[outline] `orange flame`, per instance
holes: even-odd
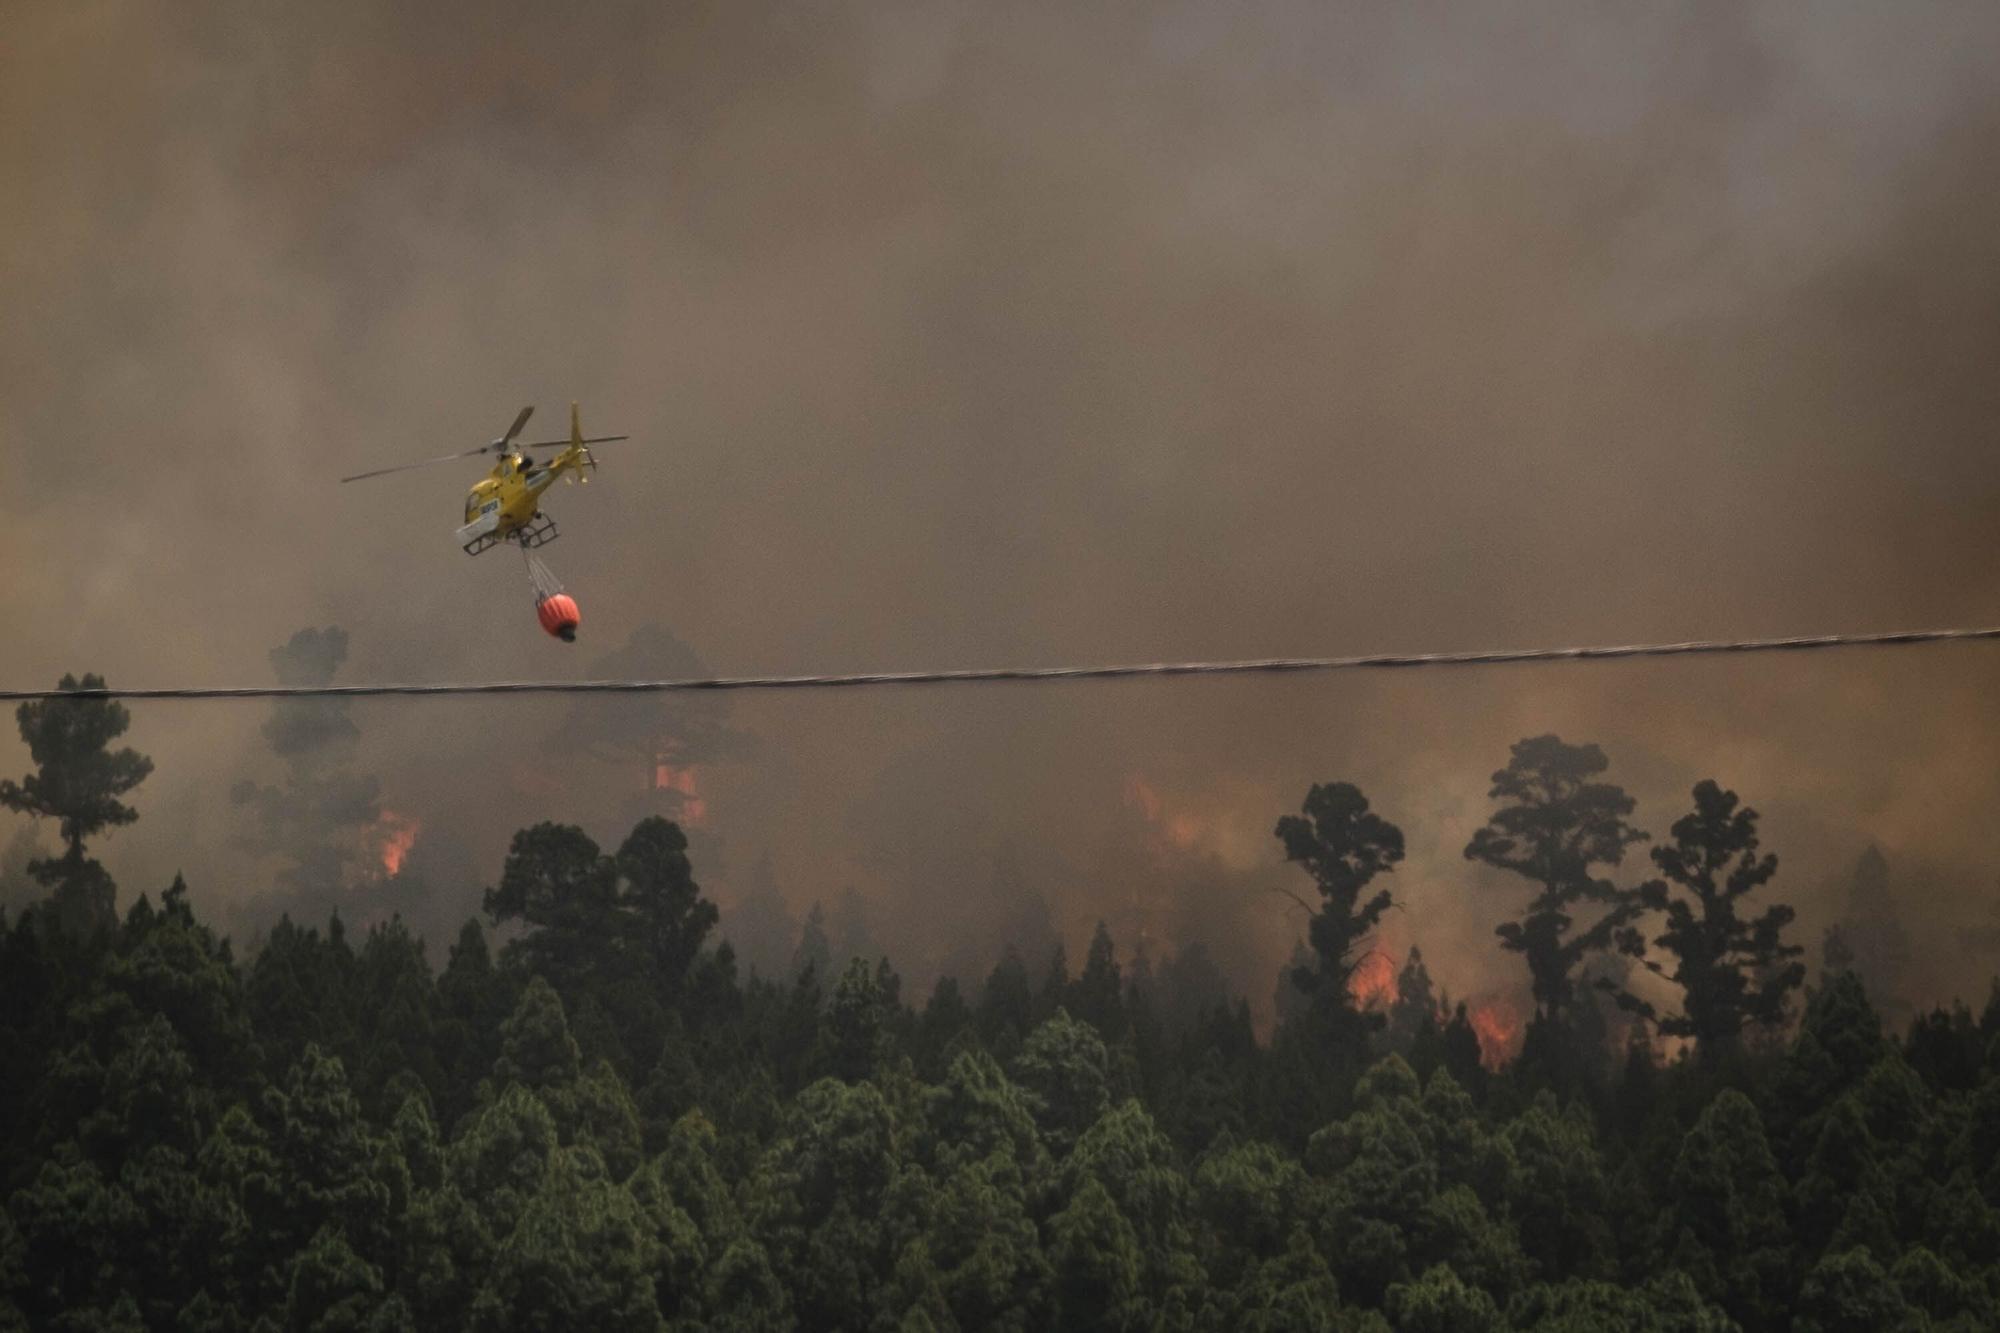
[[[1511,1003],[1500,999],[1490,999],[1479,1004],[1468,1012],[1469,1021],[1480,1043],[1482,1064],[1490,1070],[1497,1070],[1516,1055],[1523,1032],[1522,1016]]]
[[[662,757],[656,757],[653,785],[654,790],[672,792],[680,798],[678,812],[681,822],[692,825],[703,823],[706,813],[706,801],[698,792],[698,770],[693,766],[677,767]]]
[[[1349,993],[1359,1008],[1368,1009],[1386,1006],[1395,994],[1395,971],[1388,956],[1379,950],[1372,950],[1359,961],[1348,980]]]
[[[380,838],[378,856],[384,872],[389,877],[398,876],[408,853],[421,832],[422,824],[419,819],[385,809],[379,815],[378,825]]]

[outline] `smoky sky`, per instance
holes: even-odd
[[[339,5],[72,3],[14,7],[0,59],[0,389],[2,678],[23,685],[94,669],[118,684],[263,681],[271,649],[308,625],[347,631],[346,680],[583,676],[608,653],[750,673],[1455,649],[1994,623],[2000,404],[1999,10],[1989,5],[1142,5]],[[1710,776],[1755,805],[1812,942],[1861,850],[1880,845],[1939,991],[1981,989],[1993,966],[1955,942],[1995,913],[2000,657],[1975,648],[1363,677],[735,698],[718,712],[636,714],[628,754],[561,702],[364,703],[349,713],[385,807],[422,823],[400,909],[441,923],[473,910],[517,826],[564,818],[612,844],[648,808],[686,814],[686,794],[650,782],[644,736],[695,734],[697,870],[726,909],[763,857],[794,913],[857,888],[900,966],[919,979],[1043,905],[1074,959],[1100,916],[1128,951],[1202,940],[1261,1005],[1300,925],[1271,827],[1313,781],[1355,780],[1411,840],[1385,948],[1417,942],[1455,993],[1519,986],[1490,933],[1526,896],[1460,856],[1511,741],[1543,731],[1601,743],[1657,836]],[[159,765],[134,798],[142,820],[98,847],[128,896],[184,869],[198,902],[249,924],[271,875],[232,849],[230,783],[271,772],[260,706],[137,705],[130,739]],[[461,555],[450,538],[476,464],[340,486],[339,475],[481,444],[534,402],[533,435],[560,434],[569,399],[608,444],[593,485],[551,493],[563,539],[543,552],[583,608],[578,646],[542,636],[516,554]]]

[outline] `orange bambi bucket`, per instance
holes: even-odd
[[[537,613],[541,626],[546,632],[567,642],[574,642],[576,630],[580,623],[580,613],[574,600],[564,592],[538,600]]]

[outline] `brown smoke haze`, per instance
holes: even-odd
[[[126,685],[267,682],[267,652],[304,625],[348,631],[343,680],[586,677],[609,654],[634,674],[797,672],[1459,649],[1999,622],[2000,6],[1152,4],[1148,5],[331,5],[32,3],[10,9],[0,50],[0,488],[0,681],[26,687],[90,669]],[[1077,959],[1096,919],[1158,955],[1199,938],[1261,1007],[1301,925],[1271,826],[1315,781],[1354,780],[1411,840],[1385,948],[1417,944],[1458,995],[1522,984],[1491,932],[1527,895],[1462,860],[1510,742],[1542,731],[1601,744],[1657,837],[1711,775],[1757,806],[1809,946],[1841,903],[1855,857],[1879,844],[1935,997],[1981,995],[1997,961],[1961,943],[1996,915],[2000,654],[1981,648],[1189,683],[966,688],[635,705],[594,721],[567,701],[361,703],[354,766],[418,832],[398,879],[371,894],[437,932],[474,910],[517,826],[575,820],[609,843],[650,808],[689,816],[700,875],[726,915],[763,857],[795,916],[852,885],[906,976],[978,967],[1040,910]],[[275,912],[271,871],[242,851],[232,782],[273,775],[262,705],[136,704],[129,741],[156,759],[135,826],[97,844],[127,898],[184,869],[197,902],[247,933]],[[572,397],[588,429],[637,437],[602,449],[598,484],[550,496],[565,538],[545,552],[584,610],[578,646],[542,636],[514,553],[465,558],[450,539],[477,463],[340,486],[339,475],[479,445],[533,401],[532,437],[559,435]],[[27,764],[9,727],[0,772]]]

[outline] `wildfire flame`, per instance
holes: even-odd
[[[1511,1003],[1500,999],[1489,999],[1468,1010],[1468,1019],[1480,1043],[1482,1064],[1490,1070],[1497,1070],[1516,1055],[1523,1032],[1523,1018]]]
[[[384,872],[389,877],[398,876],[405,859],[421,832],[422,824],[419,819],[384,808],[378,818],[378,858]]]
[[[1394,997],[1396,980],[1394,967],[1386,954],[1378,950],[1372,950],[1359,961],[1348,979],[1349,994],[1359,1008],[1368,1009],[1386,1006]]]
[[[703,823],[706,813],[706,800],[699,794],[698,771],[694,766],[678,767],[661,757],[656,757],[653,785],[654,791],[669,791],[680,797],[678,815],[681,822],[691,825]]]

